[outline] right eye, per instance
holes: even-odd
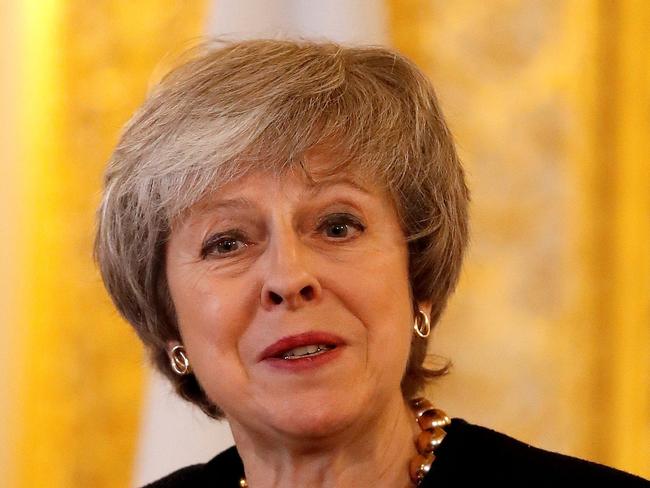
[[[202,247],[201,254],[204,259],[210,256],[220,257],[224,257],[228,255],[234,254],[248,246],[248,243],[244,240],[242,236],[235,234],[223,235],[225,234],[217,234],[207,239]]]

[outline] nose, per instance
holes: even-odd
[[[296,236],[285,236],[272,242],[269,251],[269,259],[267,271],[261,293],[261,304],[267,310],[272,310],[282,306],[290,309],[297,309],[308,304],[317,302],[321,298],[322,288],[317,278],[309,269],[309,262],[308,251]]]

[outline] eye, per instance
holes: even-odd
[[[333,214],[325,217],[320,223],[317,230],[322,233],[324,233],[327,238],[335,240],[342,240],[349,239],[356,236],[365,230],[365,226],[355,217],[349,214]]]
[[[224,257],[231,254],[234,254],[248,246],[247,242],[241,234],[237,233],[221,233],[212,236],[207,239],[203,245],[201,251],[201,256],[204,258],[211,256],[220,257]]]
[[[326,234],[328,237],[339,238],[347,237],[349,230],[348,224],[336,223],[326,227]]]

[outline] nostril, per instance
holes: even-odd
[[[312,299],[314,295],[314,291],[312,286],[305,286],[305,287],[301,289],[300,293],[303,298],[308,301]]]
[[[269,296],[271,300],[274,304],[279,305],[281,302],[282,304],[283,299],[281,296],[276,293],[271,291],[270,293],[269,291]]]

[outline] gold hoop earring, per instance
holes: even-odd
[[[182,376],[189,374],[191,370],[189,360],[187,356],[184,347],[179,344],[172,348],[169,354],[170,360],[170,365],[172,369],[177,375]]]
[[[415,319],[413,326],[415,333],[421,338],[427,338],[429,335],[431,330],[430,321],[428,316],[423,310],[418,310],[416,314]]]

